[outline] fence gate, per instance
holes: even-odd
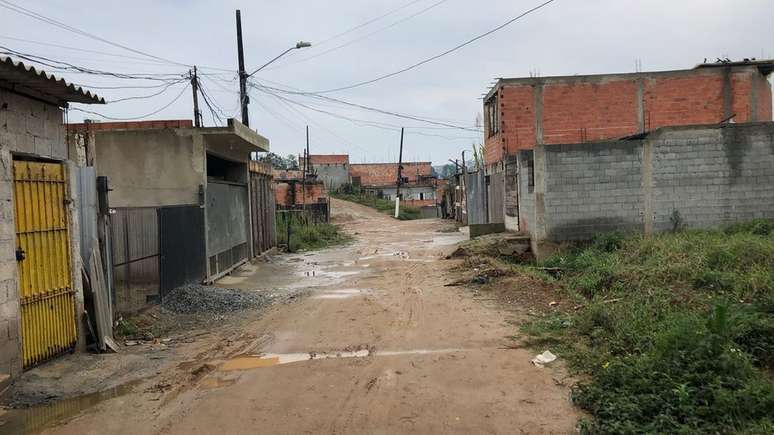
[[[74,348],[77,338],[75,312],[75,294],[72,284],[71,274],[69,220],[66,204],[67,184],[63,164],[22,161],[14,161],[14,193],[17,258],[22,325],[23,366],[27,368]]]

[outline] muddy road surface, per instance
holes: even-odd
[[[538,369],[530,363],[536,351],[512,347],[511,335],[518,333],[512,315],[489,302],[474,299],[464,287],[445,287],[461,266],[461,261],[444,259],[466,235],[461,233],[437,231],[450,223],[433,220],[399,222],[364,206],[333,200],[333,219],[356,239],[351,244],[313,253],[284,256],[271,265],[255,265],[224,279],[218,285],[258,291],[281,288],[301,292],[295,303],[279,304],[239,324],[226,345],[182,357],[180,363],[122,391],[95,397],[91,406],[38,430],[49,434],[152,434],[333,433],[337,434],[452,433],[573,433],[578,415],[570,404],[560,365]]]

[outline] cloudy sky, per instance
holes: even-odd
[[[313,47],[294,51],[254,76],[250,109],[251,126],[270,139],[273,151],[281,154],[300,153],[305,140],[304,126],[309,125],[312,153],[350,153],[352,161],[396,161],[401,127],[406,127],[404,159],[444,162],[482,139],[474,128],[482,97],[496,77],[546,76],[634,71],[638,60],[645,71],[689,68],[707,58],[774,57],[770,27],[774,4],[771,0],[559,0],[462,49],[412,70],[366,86],[324,94],[344,101],[435,121],[443,126],[384,115],[335,102],[276,90],[317,92],[343,87],[388,74],[433,56],[500,25],[545,0],[316,0],[296,1],[132,0],[0,0],[0,47],[105,72],[140,75],[152,80],[127,79],[69,71],[55,72],[70,81],[92,87],[109,101],[135,97],[156,96],[114,102],[105,106],[72,106],[115,118],[134,118],[158,112],[143,119],[192,118],[191,92],[183,78],[191,64],[199,66],[203,88],[210,97],[217,117],[239,117],[235,23],[234,11],[241,8],[246,65],[251,71],[301,40],[310,41]],[[127,50],[8,9],[16,5],[78,30],[140,52]],[[70,121],[101,117],[71,110]],[[219,121],[203,103],[205,126]]]

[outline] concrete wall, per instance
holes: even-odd
[[[17,266],[15,258],[16,240],[14,214],[13,155],[19,155],[65,161],[68,157],[62,111],[58,107],[0,89],[0,390],[2,390],[4,377],[8,375],[15,376],[22,371],[20,325],[20,304],[17,279]],[[78,303],[78,312],[82,312],[82,290],[80,278],[80,265],[77,212],[70,205],[72,270],[79,273],[73,273],[73,285]]]
[[[195,204],[199,203],[199,186],[203,184],[205,179],[205,149],[200,136],[194,134],[194,130],[182,129],[151,129],[147,130],[96,131],[96,164],[98,175],[107,175],[111,190],[109,197],[111,207],[135,207]]]
[[[694,126],[662,128],[643,139],[585,144],[547,145],[535,147],[534,152],[524,151],[519,153],[520,218],[522,226],[536,241],[557,242],[590,238],[597,234],[614,230],[651,232],[672,229],[674,214],[678,214],[683,225],[692,228],[705,228],[758,218],[774,218],[774,122],[713,126]],[[534,158],[534,188],[530,187],[530,161]]]
[[[429,204],[435,204],[436,194],[436,190],[434,186],[413,186],[401,185],[401,195],[403,200],[416,201],[418,205],[420,200],[424,200]],[[396,195],[396,187],[385,187],[381,188],[364,188],[368,192],[377,195],[381,192],[384,198],[390,200],[394,200]]]
[[[506,230],[514,232],[520,231],[519,222],[519,205],[518,200],[519,196],[518,187],[518,174],[519,176],[518,162],[516,158],[510,158],[505,161],[504,166],[504,220]]]
[[[591,239],[595,234],[617,230],[633,231],[642,228],[642,199],[642,152],[643,146],[641,141],[610,142],[545,146],[545,206],[546,237],[551,240]]]
[[[316,165],[312,168],[317,175],[318,179],[322,181],[328,190],[335,190],[344,185],[350,183],[349,170],[349,164],[326,164],[322,165]]]
[[[498,133],[488,137],[485,142],[485,157],[487,164],[500,161],[507,155],[514,155],[518,150],[531,148],[539,143],[554,144],[591,142],[619,138],[667,126],[717,123],[733,115],[737,123],[772,120],[772,96],[771,85],[755,66],[736,66],[732,67],[715,67],[676,71],[513,79],[501,79],[490,94],[495,100],[500,122]],[[495,101],[488,98],[485,104]]]

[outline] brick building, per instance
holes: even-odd
[[[486,163],[491,164],[502,161],[505,156],[513,156],[518,150],[531,149],[537,144],[581,143],[626,137],[667,126],[698,124],[715,124],[732,119],[736,123],[772,120],[772,92],[767,77],[774,69],[772,61],[753,61],[701,64],[692,69],[674,71],[526,78],[507,78],[498,80],[484,99]]]
[[[436,179],[433,174],[431,162],[404,162],[401,175],[403,179],[401,187],[401,195],[406,205],[419,207],[436,205]],[[368,193],[390,200],[395,199],[398,168],[397,163],[369,163],[367,164],[351,164],[350,169],[350,175],[353,185],[359,186]]]
[[[350,178],[349,173],[350,167],[349,156],[345,154],[341,155],[334,154],[328,155],[320,155],[310,154],[309,161],[308,171],[316,175],[318,179],[322,181],[328,190],[336,190],[342,186],[350,183]],[[299,158],[299,165],[303,168],[305,164],[305,157]]]

